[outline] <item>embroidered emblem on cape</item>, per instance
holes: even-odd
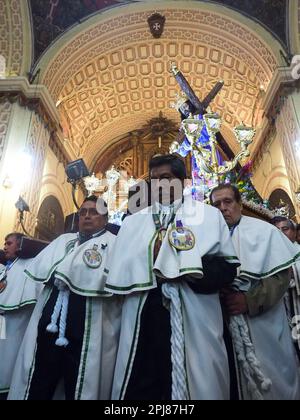
[[[102,262],[102,258],[99,252],[98,251],[98,245],[94,244],[93,249],[89,249],[84,252],[83,256],[83,260],[86,265],[91,268],[95,269],[99,268]]]
[[[180,221],[177,221],[176,225],[177,226],[170,230],[169,235],[169,243],[176,249],[180,251],[187,251],[193,249],[195,245],[195,237],[192,231],[188,228],[184,227]]]

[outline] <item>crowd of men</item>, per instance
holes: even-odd
[[[29,260],[18,257],[22,235],[14,233],[6,236],[0,271],[0,398],[15,400],[160,400],[300,400],[300,302],[300,244],[300,234],[293,222],[285,218],[276,218],[270,223],[242,215],[242,202],[238,188],[229,184],[221,184],[210,193],[210,206],[194,200],[191,195],[183,193],[186,170],[183,161],[174,155],[152,157],[149,166],[152,202],[149,207],[125,218],[117,235],[107,230],[108,220],[106,202],[94,196],[85,199],[79,210],[79,232],[61,235],[34,258]]]

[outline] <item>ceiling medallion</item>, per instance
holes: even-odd
[[[162,15],[156,12],[157,13],[153,13],[148,19],[148,23],[150,28],[151,34],[152,34],[154,38],[159,38],[162,36],[164,29],[165,22],[166,20],[165,16]]]

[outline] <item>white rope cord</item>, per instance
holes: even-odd
[[[54,334],[58,332],[58,328],[57,324],[58,320],[61,310],[63,299],[64,292],[64,288],[63,286],[59,280],[55,280],[55,286],[59,289],[59,293],[57,299],[51,318],[51,323],[47,326],[46,330],[51,333]]]
[[[61,311],[60,321],[59,330],[59,338],[57,339],[55,344],[60,347],[67,347],[69,343],[68,339],[65,337],[66,329],[66,325],[68,310],[70,291],[66,290],[62,293],[64,293],[63,297],[63,301]]]
[[[243,315],[238,315],[231,318],[229,327],[237,357],[238,362],[245,377],[247,389],[252,400],[263,400],[264,398],[261,391],[268,392],[273,384],[270,379],[266,378],[261,370],[261,365],[255,354],[253,343],[251,341],[248,327]]]
[[[66,328],[66,322],[68,310],[69,297],[70,293],[68,289],[67,291],[64,283],[57,279],[56,279],[54,284],[58,288],[59,292],[57,299],[51,318],[51,323],[47,326],[46,330],[51,333],[55,335],[59,331],[59,337],[56,341],[56,345],[62,347],[66,347],[69,343],[65,336]],[[60,315],[60,323],[58,329],[58,321]]]
[[[172,370],[172,400],[189,400],[185,365],[184,333],[183,330],[183,320],[181,308],[181,303],[179,295],[178,285],[174,283],[165,283],[162,287],[163,296],[170,300],[170,309],[171,331],[171,348]]]

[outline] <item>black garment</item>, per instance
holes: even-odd
[[[51,400],[60,381],[64,380],[65,395],[67,400],[74,400],[77,380],[79,369],[85,325],[86,297],[77,295],[71,292],[69,299],[69,306],[67,320],[66,336],[70,342],[67,347],[59,347],[55,345],[58,335],[47,332],[46,329],[50,322],[54,307],[59,293],[58,289],[54,288],[48,301],[45,306],[39,323],[38,330],[37,348],[35,360],[35,367],[29,390],[28,400]]]
[[[57,299],[59,292],[55,285],[53,276],[48,283],[53,287],[50,297],[43,310],[42,314],[38,327],[37,347],[34,370],[29,390],[28,397],[29,400],[49,400],[53,398],[57,386],[62,379],[64,382],[65,395],[67,400],[74,400],[80,364],[82,347],[85,328],[86,302],[86,297],[78,295],[70,291],[67,319],[66,333],[65,335],[69,342],[67,347],[59,347],[54,345],[59,335],[46,332],[46,328],[50,324],[52,315]],[[81,245],[94,237],[98,237],[105,233],[105,229],[103,229],[95,234],[79,233],[79,242]]]
[[[238,264],[230,264],[222,257],[205,256],[202,258],[203,268],[203,278],[199,280],[186,276],[189,285],[195,293],[206,294],[211,294],[218,293],[223,288],[230,286],[236,276]],[[238,383],[236,373],[234,354],[233,346],[229,330],[223,313],[224,325],[224,332],[223,337],[228,357],[230,376],[230,400],[239,400]]]
[[[212,294],[217,293],[223,288],[229,287],[233,282],[237,272],[237,266],[240,264],[232,264],[227,262],[223,257],[209,256],[205,256],[202,258],[203,270],[203,278],[199,279],[192,278],[191,276],[186,275],[184,277],[193,291],[200,294]]]
[[[239,390],[237,376],[237,371],[235,361],[234,350],[232,340],[229,329],[228,328],[227,323],[223,317],[224,321],[224,331],[223,336],[227,353],[229,366],[230,380],[230,400],[235,401],[239,400],[240,399],[239,394]],[[224,318],[224,313],[223,316]]]
[[[6,262],[5,253],[1,248],[0,251],[0,264],[5,265],[6,265]]]
[[[8,393],[0,393],[0,401],[3,401],[7,400],[8,396]]]
[[[161,284],[158,288],[150,291],[143,308],[141,316],[140,330],[137,348],[132,371],[126,391],[124,400],[171,400],[172,382],[171,341],[170,312],[163,306],[162,297]],[[206,256],[202,258],[204,277],[198,280],[187,275],[182,277],[177,281],[185,281],[195,293],[204,294],[213,294],[232,283],[235,277],[237,264],[229,264],[223,257],[216,257]]]
[[[106,226],[106,230],[113,234],[113,235],[117,236],[121,226],[115,225],[117,224],[108,223]]]
[[[172,367],[171,362],[171,338],[170,315],[169,311],[163,306],[161,286],[158,286],[158,288],[150,291],[142,311],[141,318],[140,331],[136,353],[130,378],[124,400],[171,400],[172,379],[171,378]]]

